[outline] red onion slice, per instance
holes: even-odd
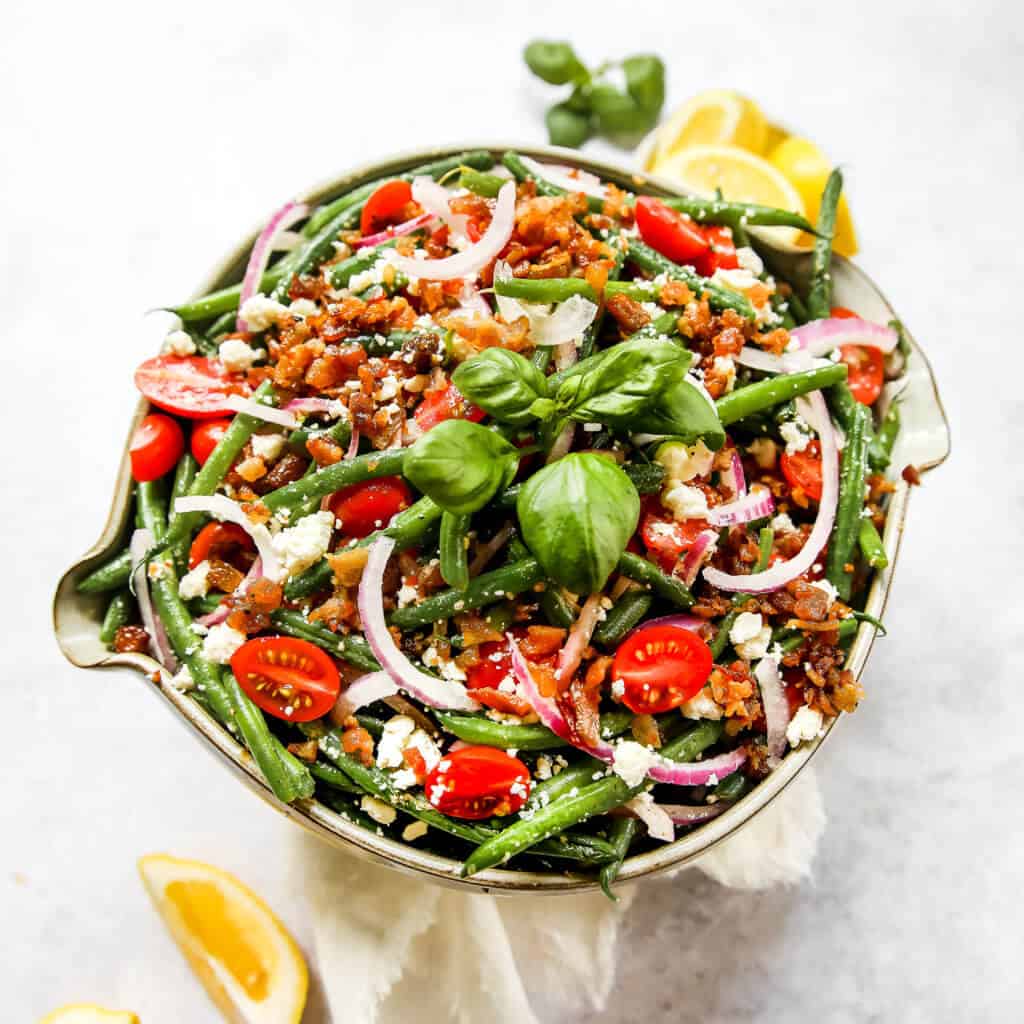
[[[714,526],[720,528],[749,522],[772,515],[775,508],[772,493],[767,487],[759,486],[753,490],[731,502],[710,508],[707,519]]]
[[[357,250],[378,246],[393,239],[407,235],[427,226],[436,219],[433,213],[423,213],[407,221],[394,225],[374,234],[363,237],[354,243],[353,248]]]
[[[339,695],[334,709],[343,716],[349,715],[371,703],[398,694],[398,686],[386,671],[378,671],[361,676],[348,685]]]
[[[347,411],[340,401],[329,399],[309,397],[290,400],[284,407],[284,411],[291,413],[323,414],[338,418],[343,417]]]
[[[786,749],[786,731],[790,718],[789,704],[776,660],[771,657],[765,657],[758,662],[754,674],[759,685],[766,724],[767,743],[770,767],[776,765]]]
[[[360,438],[360,431],[353,426],[350,437],[350,441],[344,459],[349,462],[359,454]]]
[[[718,534],[713,530],[705,530],[699,533],[684,557],[679,572],[687,587],[693,584],[701,568],[713,553],[718,541]]]
[[[522,163],[534,176],[571,193],[582,193],[602,200],[607,197],[607,189],[598,176],[577,168],[558,164],[542,164],[528,157],[522,157]]]
[[[175,511],[179,513],[198,512],[207,513],[220,520],[234,523],[244,529],[252,539],[261,558],[263,575],[275,581],[280,580],[283,573],[283,564],[274,548],[271,534],[265,525],[252,522],[239,504],[223,495],[180,496],[175,502]]]
[[[462,315],[490,317],[493,311],[487,301],[473,283],[466,281],[459,297],[460,305],[453,311],[452,315],[457,316]]]
[[[546,456],[545,463],[550,464],[559,460],[569,453],[575,440],[576,426],[575,422],[569,422],[562,430],[553,443],[551,448]]]
[[[451,211],[450,204],[452,194],[449,190],[429,176],[417,176],[412,183],[412,198],[427,212],[442,220],[448,227],[451,233],[462,237],[466,236],[468,216],[464,214],[455,214]]]
[[[810,322],[790,331],[790,337],[797,342],[803,352],[812,356],[823,355],[841,346],[850,344],[874,348],[886,353],[892,352],[898,345],[898,334],[894,329],[859,318],[829,318]]]
[[[752,346],[744,346],[735,358],[737,363],[759,371],[778,374],[792,373],[816,367],[829,365],[829,361],[824,359],[811,359],[809,353],[803,351],[788,353],[777,356]]]
[[[738,770],[747,761],[747,751],[742,747],[703,761],[690,763],[680,763],[659,759],[647,772],[648,777],[658,782],[676,785],[687,786],[714,784]]]
[[[675,626],[692,631],[696,631],[707,622],[695,616],[680,614],[663,616],[648,620],[637,626],[628,633],[624,639],[627,639],[649,627],[662,625]]]
[[[559,680],[570,680],[578,668],[584,652],[589,643],[602,611],[602,594],[596,593],[589,596],[582,607],[579,615],[571,627],[567,641],[559,653],[556,675]]]
[[[795,557],[771,566],[763,572],[744,575],[729,574],[710,566],[704,569],[704,578],[712,585],[724,591],[760,594],[777,590],[809,570],[827,543],[835,517],[839,487],[839,468],[836,438],[822,393],[818,391],[806,396],[806,401],[798,400],[798,406],[808,411],[804,417],[818,432],[821,446],[822,468],[822,494],[815,523],[803,547]]]
[[[256,419],[288,429],[293,429],[299,425],[293,413],[284,409],[268,406],[253,399],[245,398],[239,395],[231,394],[226,397],[224,404],[236,412],[242,413]]]
[[[274,244],[275,238],[307,214],[307,205],[290,200],[274,214],[256,240],[248,262],[239,297],[239,310],[243,307],[246,301],[258,292],[263,275],[267,267]],[[239,315],[236,320],[236,329],[241,332],[249,330],[246,321]]]
[[[675,838],[674,825],[670,816],[665,812],[664,808],[655,803],[650,793],[642,793],[633,798],[623,805],[629,812],[646,825],[648,834],[652,838],[671,843]]]
[[[143,625],[150,638],[150,650],[159,663],[172,673],[177,671],[178,663],[161,621],[154,613],[149,588],[147,553],[155,546],[155,538],[149,529],[137,529],[132,534],[129,547],[130,555],[133,566],[132,582]]]
[[[220,605],[213,611],[201,617],[197,620],[202,626],[210,627],[217,625],[226,620],[231,610],[226,601],[222,601]],[[243,596],[249,584],[262,576],[262,559],[257,557],[243,579],[233,592],[233,596]]]
[[[507,182],[499,191],[491,222],[484,234],[478,242],[463,251],[444,258],[419,260],[397,255],[393,259],[393,265],[410,279],[446,280],[474,276],[489,263],[498,256],[512,235],[515,223],[515,206],[516,190],[513,182]]]
[[[732,801],[721,801],[713,804],[697,805],[698,806],[664,804],[658,805],[675,825],[688,826],[701,823],[718,816],[732,805]]]
[[[747,493],[746,482],[741,458],[737,450],[733,448],[729,469],[722,474],[721,482],[734,499],[739,498]]]
[[[471,698],[461,684],[448,680],[435,678],[417,669],[400,650],[388,629],[383,608],[383,584],[385,569],[396,542],[392,538],[381,537],[370,546],[369,553],[358,590],[357,604],[367,642],[385,672],[393,679],[397,686],[427,706],[445,709],[473,711],[479,709],[479,704]]]

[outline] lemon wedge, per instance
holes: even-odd
[[[201,862],[154,854],[139,859],[138,868],[144,885],[182,953],[218,1008],[230,1024],[298,1024],[304,1008],[308,989],[308,971],[302,953],[280,921],[259,897],[229,873]]]
[[[42,1019],[38,1024],[140,1024],[138,1016],[128,1011],[115,1011],[104,1009],[93,1004],[80,1003],[67,1005],[52,1012]]]
[[[659,164],[667,158],[689,147],[707,145],[735,145],[759,154],[763,151],[768,131],[766,119],[756,103],[738,92],[727,90],[709,90],[697,94],[674,111],[658,130],[653,148],[647,162],[647,169],[660,173]]]
[[[831,164],[823,152],[812,142],[803,138],[793,136],[783,140],[770,151],[768,161],[788,179],[801,195],[808,218],[812,223],[816,221],[820,205],[821,195],[831,169]],[[850,257],[856,254],[858,247],[856,234],[846,197],[842,193],[838,204],[833,248],[842,255]],[[810,244],[810,237],[805,235],[802,241]]]
[[[713,196],[719,188],[726,199],[765,205],[784,209],[805,215],[804,203],[799,192],[782,172],[762,157],[734,146],[703,145],[690,147],[660,162],[655,172],[672,180],[686,189],[707,196]],[[768,229],[758,229],[759,233],[781,245],[795,245],[802,233],[796,228],[777,227]]]

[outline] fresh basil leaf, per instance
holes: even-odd
[[[627,144],[651,129],[656,121],[657,115],[643,109],[632,96],[605,82],[599,82],[592,85],[589,93],[592,107],[601,133],[615,141]]]
[[[517,449],[494,431],[465,420],[453,419],[441,422],[419,438],[406,452],[402,473],[414,486],[447,511],[458,514],[469,514],[481,508],[514,474],[519,456]]]
[[[603,587],[636,529],[640,510],[640,497],[628,476],[610,459],[594,453],[584,452],[570,454],[542,469],[523,484],[517,500],[517,512],[523,539],[549,578],[578,594],[590,594]]]
[[[576,110],[567,102],[553,105],[546,113],[545,118],[549,141],[553,145],[571,148],[578,148],[584,144],[591,135],[591,119],[590,114]]]
[[[535,417],[529,410],[538,399],[546,399],[548,392],[545,375],[528,360],[517,353],[505,349],[493,347],[462,363],[453,373],[452,381],[466,399],[484,410],[496,420],[514,425],[523,425],[532,421]]]
[[[702,440],[708,448],[714,451],[721,448],[725,440],[725,432],[714,406],[706,394],[701,391],[697,384],[684,376],[656,395],[629,423],[627,428],[633,433],[663,435],[690,445]]]
[[[661,59],[653,55],[636,55],[622,61],[621,66],[624,73],[628,93],[642,111],[650,115],[657,116],[663,105],[665,97],[665,68]]]
[[[587,70],[568,43],[559,41],[547,41],[537,40],[528,44],[524,50],[523,56],[527,65],[534,74],[549,84],[559,85],[581,80],[586,78],[588,74]]]

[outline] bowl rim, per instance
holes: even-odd
[[[107,519],[97,542],[61,576],[53,601],[54,631],[62,653],[77,667],[128,667],[142,674],[162,700],[234,773],[274,809],[339,848],[394,869],[468,891],[498,893],[574,893],[597,890],[594,878],[570,873],[490,869],[466,879],[459,874],[462,863],[365,830],[311,798],[289,806],[274,798],[248,752],[195,702],[162,679],[157,662],[138,653],[112,654],[94,644],[92,649],[83,649],[81,629],[95,618],[96,601],[75,591],[75,582],[111,554],[126,530],[131,490],[131,477],[126,441]],[[787,753],[779,767],[725,812],[673,842],[625,859],[617,878],[622,883],[677,870],[690,864],[742,828],[768,806],[795,780],[836,728],[838,718],[829,723],[821,737]],[[322,202],[369,181],[468,150],[486,149],[498,156],[509,148],[533,158],[573,164],[631,189],[643,188],[666,196],[684,191],[663,178],[559,147],[479,141],[424,149],[408,150],[369,162],[325,179],[303,192],[299,198],[310,203]],[[883,541],[890,565],[875,574],[865,606],[869,613],[880,618],[888,599],[907,514],[910,486],[900,478],[891,497]],[[240,274],[261,223],[202,279],[195,298],[233,282]],[[929,400],[945,439],[933,458],[917,466],[923,472],[939,466],[949,455],[949,428],[934,375],[923,351],[908,331],[907,336],[930,384]],[[847,666],[860,678],[874,642],[876,629],[863,621],[849,652]],[[890,303],[863,270],[838,255],[834,258],[892,311]],[[127,438],[149,407],[143,398],[135,410]]]

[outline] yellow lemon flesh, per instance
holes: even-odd
[[[231,1024],[298,1024],[304,1009],[308,987],[308,971],[301,952],[281,922],[258,896],[227,872],[206,864],[157,854],[140,859],[138,866],[144,885],[182,953],[216,1005]]]
[[[805,214],[804,204],[800,194],[783,173],[765,159],[735,146],[704,145],[691,147],[659,163],[655,172],[671,179],[686,189],[707,196],[713,196],[718,188],[728,200],[766,205]],[[792,228],[757,229],[779,245],[796,245],[802,232]]]
[[[116,1011],[108,1010],[92,1004],[72,1004],[60,1008],[52,1012],[42,1019],[38,1024],[140,1024],[139,1018],[133,1013],[128,1011]]]
[[[765,117],[754,101],[734,91],[722,90],[709,90],[697,94],[673,112],[657,131],[653,148],[647,162],[647,169],[660,173],[659,164],[667,158],[691,146],[706,145],[735,145],[759,154],[763,151],[769,131]]]
[[[791,182],[802,198],[808,219],[815,224],[818,215],[821,195],[831,170],[831,164],[823,152],[813,142],[793,135],[778,143],[768,155],[769,162]],[[835,234],[833,240],[833,249],[842,255],[850,257],[856,254],[858,247],[855,229],[845,195],[841,195],[837,209]],[[810,236],[805,236],[801,241],[810,244]]]

